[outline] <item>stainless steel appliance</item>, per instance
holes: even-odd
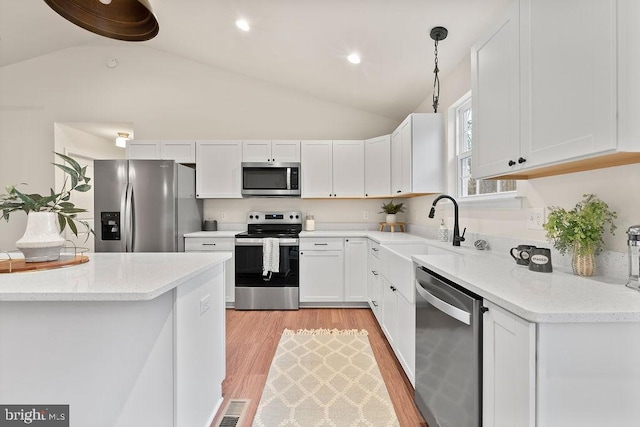
[[[94,165],[94,209],[96,225],[95,252],[184,252],[184,233],[200,230],[202,223],[202,201],[195,198],[195,170],[168,160],[95,160]]]
[[[416,269],[416,356],[415,403],[430,427],[481,427],[482,351],[482,299],[441,276],[423,267]]]
[[[235,254],[235,309],[240,310],[297,310],[299,306],[299,240],[298,236],[302,227],[302,212],[248,212],[247,217],[248,222],[247,231],[236,235]],[[277,238],[279,246],[279,272],[263,275],[263,251],[265,243],[265,238]]]
[[[634,225],[629,227],[626,233],[628,234],[628,251],[629,273],[629,277],[626,286],[640,291],[640,225]]]
[[[301,192],[300,187],[300,163],[290,162],[271,163],[265,162],[242,162],[242,190],[241,192],[243,196],[277,197],[292,196],[300,196]]]

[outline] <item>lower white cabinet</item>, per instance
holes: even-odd
[[[185,237],[185,252],[231,252],[233,257],[225,262],[225,301],[228,303],[234,303],[235,299],[235,237]]]
[[[347,302],[367,302],[367,263],[368,251],[367,238],[346,238],[344,247],[345,249],[345,291],[344,300]]]
[[[488,309],[483,316],[483,398],[482,413],[484,427],[535,426],[536,362],[536,330],[535,325],[485,300],[483,305]]]
[[[394,350],[394,353],[398,342],[398,314],[397,289],[392,285],[388,281],[385,277],[381,277],[381,282],[383,302],[382,305],[382,328],[389,343]]]
[[[344,302],[344,250],[342,238],[323,238],[321,239],[300,239],[300,284],[299,292],[300,302],[327,303]]]

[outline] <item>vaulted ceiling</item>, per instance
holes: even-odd
[[[510,0],[150,0],[160,25],[159,35],[143,45],[261,80],[282,87],[307,93],[318,98],[369,112],[392,119],[400,120],[419,105],[430,92],[433,85],[434,42],[428,34],[433,26],[445,26],[449,31],[448,38],[439,44],[439,61],[442,78],[469,53],[470,47],[505,9]],[[75,26],[58,15],[41,0],[0,0],[0,67],[73,46],[123,42],[106,39]],[[242,16],[252,25],[249,32],[240,32],[233,23]],[[352,51],[360,54],[362,62],[356,66],[345,60]]]

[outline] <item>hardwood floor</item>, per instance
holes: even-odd
[[[243,427],[250,427],[266,381],[271,362],[282,332],[285,328],[294,329],[336,328],[341,329],[364,329],[368,331],[370,342],[380,370],[385,382],[401,426],[427,426],[413,402],[413,388],[394,355],[370,309],[315,309],[305,308],[298,311],[237,311],[230,309],[226,311],[226,378],[223,384],[224,407],[228,399],[251,399]],[[218,416],[212,425],[216,426]]]

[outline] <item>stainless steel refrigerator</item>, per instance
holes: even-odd
[[[94,165],[94,179],[92,183],[94,188],[95,242],[95,252],[184,252],[184,233],[201,230],[202,220],[202,201],[195,198],[195,170],[168,160],[95,160]]]

